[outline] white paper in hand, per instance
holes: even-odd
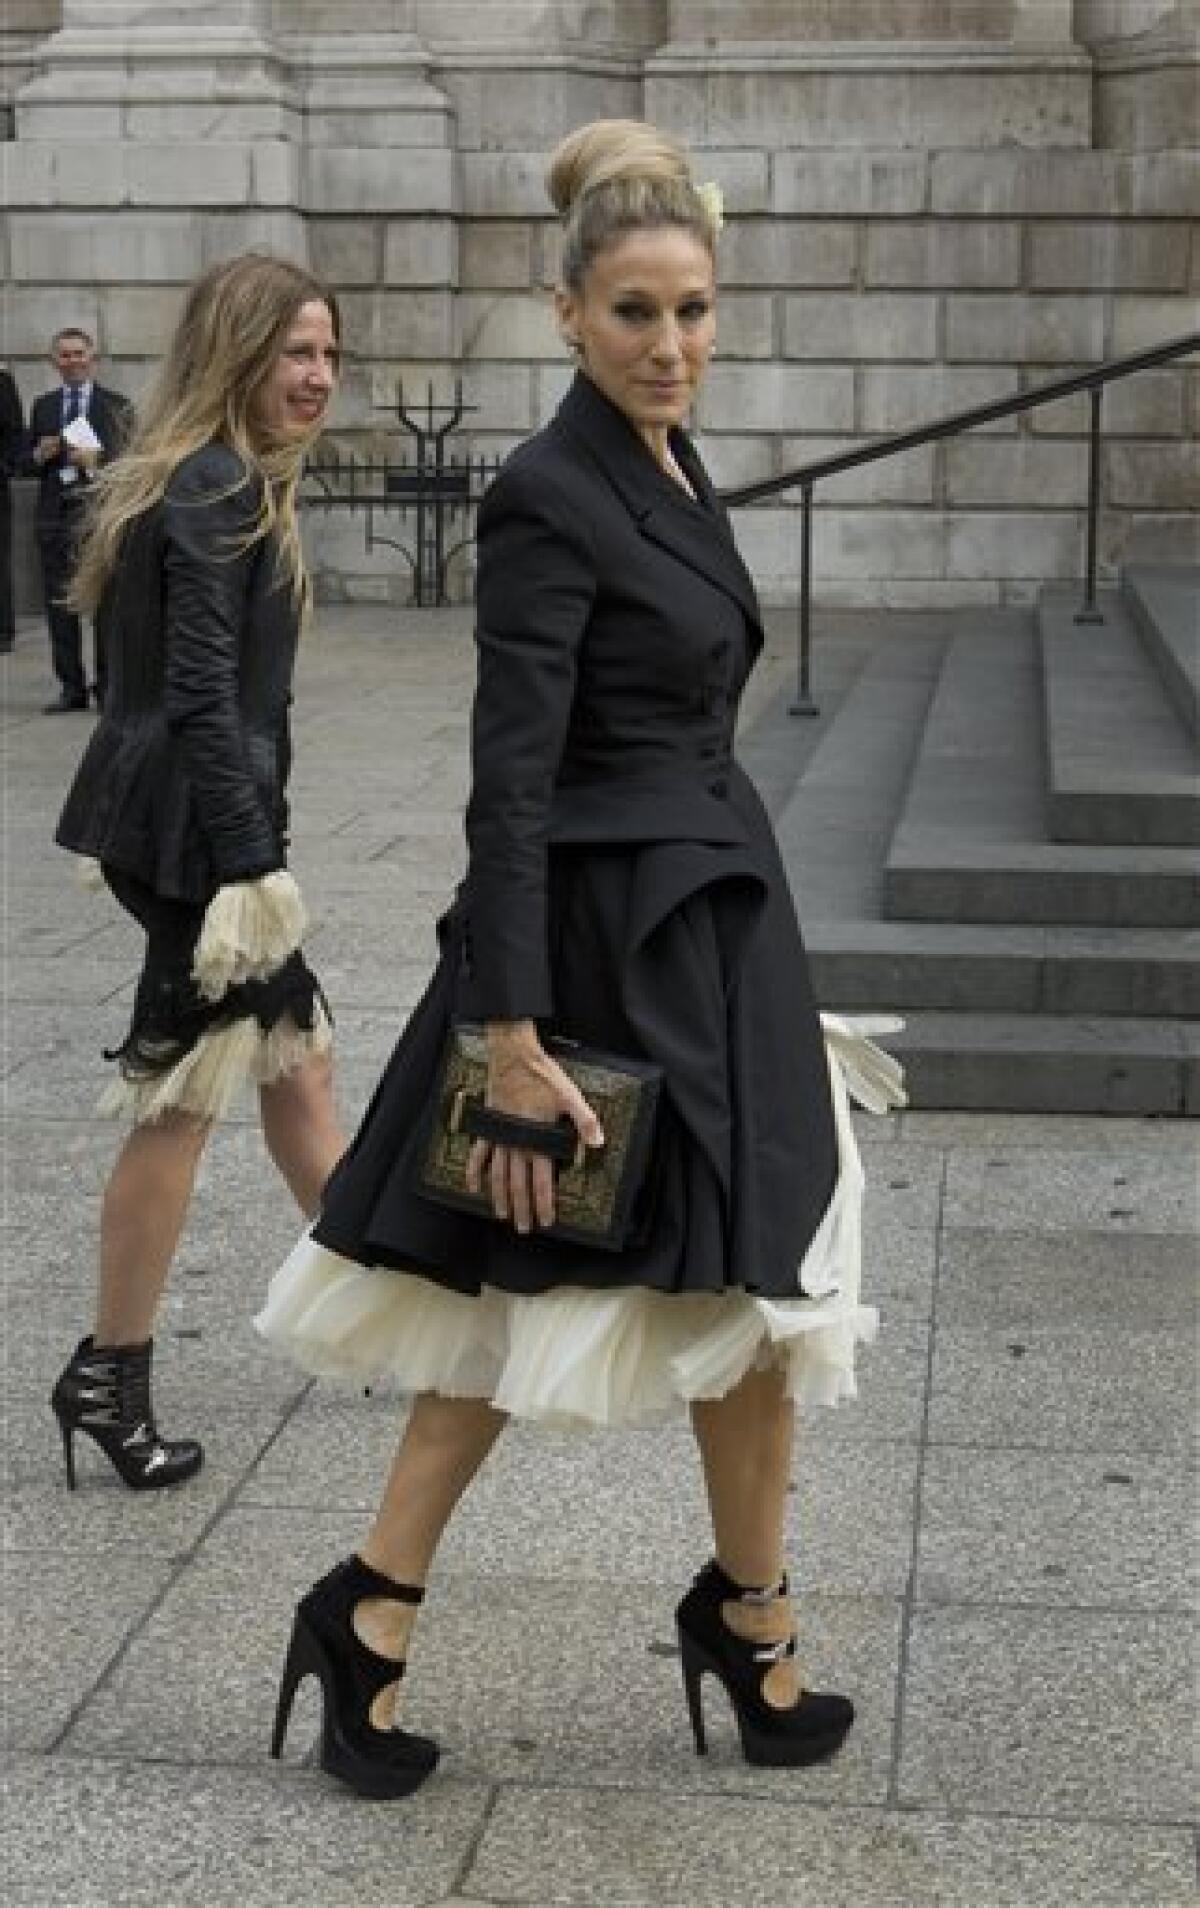
[[[86,451],[92,451],[101,449],[100,441],[85,415],[80,415],[65,426],[61,432],[62,441],[73,448]],[[65,463],[60,468],[60,480],[65,485],[71,485],[80,481],[80,469],[73,464]]]
[[[87,450],[99,450],[102,445],[86,416],[78,416],[65,426],[61,434],[63,441],[76,449]]]

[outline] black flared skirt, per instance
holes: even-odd
[[[728,793],[741,825],[739,842],[668,841],[562,845],[550,849],[551,954],[555,1001],[554,1032],[616,1053],[643,1056],[664,1068],[665,1088],[642,1222],[635,1243],[618,1255],[529,1234],[432,1203],[415,1185],[468,946],[469,894],[464,892],[440,925],[441,955],[429,986],[402,1032],[350,1149],[330,1183],[313,1238],[344,1260],[416,1274],[457,1292],[477,1295],[483,1287],[526,1296],[563,1286],[714,1295],[736,1290],[767,1298],[803,1298],[799,1268],[834,1194],[838,1157],[826,1054],[791,895],[765,812],[748,780],[737,772]]]

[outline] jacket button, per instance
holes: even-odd
[[[724,776],[718,776],[709,782],[709,791],[714,797],[725,798],[728,794],[728,779]]]

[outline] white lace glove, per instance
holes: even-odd
[[[906,1023],[898,1016],[841,1016],[821,1012],[820,1020],[827,1046],[839,1064],[850,1095],[869,1112],[880,1114],[907,1105],[903,1068],[899,1061],[879,1047],[868,1036],[874,1034],[884,1035],[901,1031]]]
[[[207,906],[193,960],[193,976],[205,1000],[219,1001],[230,987],[252,979],[265,979],[277,971],[300,944],[307,922],[300,890],[289,871],[280,870],[251,881],[230,883],[219,888]]]

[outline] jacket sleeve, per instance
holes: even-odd
[[[465,820],[469,858],[466,888],[469,942],[467,967],[459,997],[463,1012],[477,1019],[549,1018],[553,1010],[547,915],[547,843],[553,789],[571,715],[579,649],[597,586],[594,552],[585,524],[562,495],[523,470],[503,472],[485,499],[478,520],[477,642],[478,674],[472,722],[472,787]]]
[[[44,422],[45,412],[44,399],[36,396],[30,408],[28,427],[24,434],[22,452],[18,467],[18,474],[41,479],[45,469],[34,461],[33,453],[36,443],[41,436],[51,434]]]
[[[26,440],[23,413],[19,395],[15,382],[9,373],[0,371],[0,478],[13,477],[22,467],[26,454]]]
[[[208,450],[184,461],[173,477],[164,498],[165,666],[165,714],[186,769],[200,825],[207,839],[218,884],[254,879],[283,866],[281,849],[253,782],[239,704],[239,661],[253,567],[264,555],[261,543],[248,550],[242,547],[257,514],[253,487],[234,454]]]

